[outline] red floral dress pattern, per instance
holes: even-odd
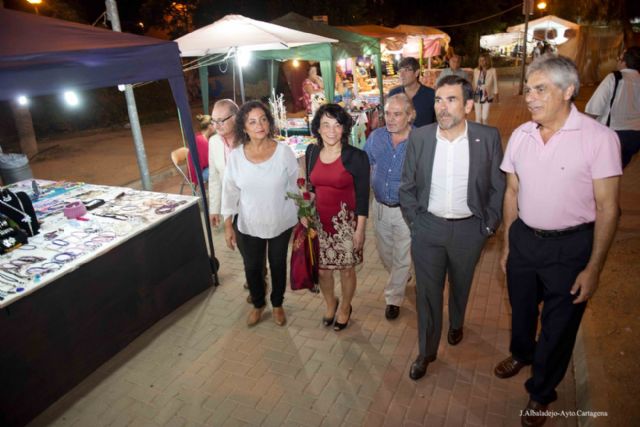
[[[354,250],[353,237],[357,223],[355,212],[355,189],[352,176],[344,167],[340,158],[326,165],[319,158],[310,175],[310,180],[315,188],[316,196],[316,205],[321,225],[319,232],[320,254],[319,265],[321,269],[329,269],[338,270],[352,267],[362,262],[362,252]]]

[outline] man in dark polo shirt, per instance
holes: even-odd
[[[435,122],[435,112],[434,108],[435,98],[435,91],[431,88],[422,85],[419,81],[420,68],[417,60],[412,57],[406,57],[401,60],[399,64],[399,74],[401,81],[401,86],[395,88],[390,91],[388,95],[390,97],[399,93],[404,93],[412,100],[416,113],[416,117],[413,126],[420,127]]]

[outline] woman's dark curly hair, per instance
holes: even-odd
[[[343,128],[341,139],[341,143],[344,145],[349,145],[350,139],[350,135],[353,122],[351,115],[338,104],[325,104],[318,109],[312,121],[311,126],[312,135],[317,139],[318,145],[319,147],[323,148],[323,142],[320,134],[319,133],[321,119],[325,115],[336,120]]]
[[[249,136],[245,131],[245,127],[248,114],[255,109],[260,109],[264,112],[269,124],[268,137],[273,138],[275,134],[275,122],[272,114],[269,108],[263,103],[257,100],[251,100],[242,105],[236,114],[235,119],[236,127],[235,125],[236,141],[244,144],[249,141]]]

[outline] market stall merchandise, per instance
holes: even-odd
[[[320,61],[321,72],[323,76],[331,76],[332,78],[325,78],[325,97],[328,102],[333,102],[335,93],[335,82],[333,77],[336,73],[336,60],[351,58],[362,56],[371,56],[376,74],[376,84],[378,88],[382,89],[382,71],[380,45],[376,38],[366,36],[314,21],[296,13],[291,12],[270,22],[298,30],[338,40],[330,45],[330,54],[329,58],[321,57],[310,58],[295,56],[296,50],[289,51],[288,59],[310,59]],[[277,59],[279,52],[267,53],[262,51],[259,56],[263,58]],[[380,102],[384,101],[380,95]]]
[[[0,425],[23,425],[56,400],[161,318],[212,285],[212,280],[197,202],[197,198],[78,183],[37,181],[36,187],[31,181],[23,181],[10,187],[13,192],[26,192],[34,201],[33,205],[42,226],[39,233],[9,253],[0,256],[0,340],[4,349],[0,352]]]
[[[167,79],[175,101],[188,148],[193,152],[197,151],[194,132],[190,121],[191,114],[178,47],[174,42],[131,34],[115,32],[86,25],[0,8],[0,100],[16,99],[21,96],[29,97],[59,93],[67,89],[82,90]],[[209,221],[205,221],[204,225],[207,235],[211,257],[211,268],[217,285],[215,253]],[[205,188],[200,165],[197,156],[194,161],[199,188]],[[138,165],[146,163],[146,153],[138,147]],[[208,217],[208,205],[205,192],[201,191],[205,217]]]

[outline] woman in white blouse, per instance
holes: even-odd
[[[298,164],[292,150],[286,145],[277,143],[273,138],[275,128],[272,114],[264,104],[258,101],[249,101],[240,108],[236,116],[236,139],[243,145],[229,154],[223,182],[221,214],[225,217],[225,240],[230,250],[236,247],[236,234],[233,228],[233,217],[237,215],[238,240],[242,240],[243,250],[241,254],[244,262],[246,278],[254,307],[247,318],[247,325],[252,326],[259,322],[266,305],[263,275],[266,253],[269,261],[272,283],[270,298],[274,322],[281,327],[286,323],[286,316],[282,307],[286,285],[288,245],[293,226],[298,222],[297,210],[292,200],[285,197],[287,192],[297,192],[296,181],[299,173]]]
[[[492,67],[492,62],[489,54],[481,54],[478,60],[478,67],[474,69],[472,84],[474,92],[474,104],[476,119],[477,123],[487,124],[490,106],[493,101],[499,102],[498,87],[496,69]]]

